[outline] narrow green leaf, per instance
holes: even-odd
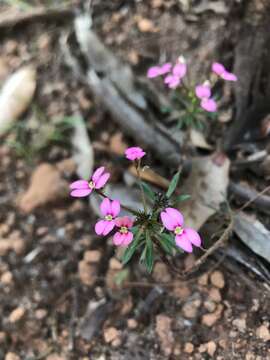
[[[167,198],[170,198],[173,194],[176,188],[179,181],[180,175],[181,172],[179,170],[173,177],[171,181],[168,189],[166,194]]]
[[[145,258],[144,262],[146,266],[148,272],[151,273],[153,268],[154,262],[154,252],[153,243],[150,237],[148,231],[146,234],[146,247]]]
[[[191,196],[187,194],[184,194],[177,196],[174,201],[175,205],[176,204],[180,202],[184,201],[191,198]]]
[[[153,191],[149,185],[143,182],[142,183],[142,187],[144,192],[147,197],[153,201],[155,201],[155,192]]]

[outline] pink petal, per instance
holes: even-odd
[[[127,149],[126,148],[125,154],[127,159],[133,161],[137,159],[139,159],[143,157],[146,153],[139,147],[131,147]]]
[[[89,188],[87,189],[76,189],[71,192],[70,195],[74,197],[84,197],[89,195],[92,191],[93,190]]]
[[[181,228],[184,222],[184,219],[182,214],[177,209],[171,208],[166,208],[165,210],[170,217],[174,222],[176,227],[177,226],[181,226]]]
[[[201,104],[200,104],[203,109],[209,112],[215,112],[217,109],[217,105],[215,101],[216,100],[210,99],[202,99]]]
[[[191,243],[195,246],[200,247],[202,242],[200,236],[196,231],[191,228],[185,228],[183,234],[185,234]]]
[[[181,235],[177,235],[175,238],[176,245],[181,248],[185,251],[189,253],[192,253],[193,250],[192,245],[187,236],[183,233]]]
[[[150,78],[154,78],[160,75],[161,75],[160,72],[160,67],[156,66],[149,68],[147,73],[147,77]]]
[[[71,190],[78,189],[89,189],[89,186],[88,181],[84,180],[78,180],[70,184],[70,188]]]
[[[105,236],[109,234],[113,229],[115,225],[115,223],[112,219],[112,221],[105,221],[106,223],[106,225],[103,231],[103,235]]]
[[[106,169],[103,167],[98,167],[100,168],[96,169],[92,177],[92,179],[94,182],[95,183],[96,183],[104,171]]]
[[[224,72],[225,71],[226,71],[224,66],[220,63],[219,63],[216,62],[212,64],[212,71],[218,75],[222,75]]]
[[[111,203],[109,199],[107,198],[103,199],[103,200],[100,205],[100,208],[102,215],[106,216],[107,215],[111,215]]]
[[[110,174],[108,173],[106,173],[102,175],[95,183],[95,188],[98,189],[102,188],[107,182],[110,176]]]
[[[126,226],[124,227],[131,228],[133,225],[133,221],[130,217],[126,216],[125,216],[121,218],[122,224],[121,226]]]
[[[174,75],[180,78],[181,79],[185,76],[187,71],[187,67],[186,63],[177,63],[173,68],[173,75]]]
[[[181,82],[180,78],[176,77],[174,77],[174,78],[168,85],[169,88],[174,89],[179,86]]]
[[[231,81],[237,81],[237,76],[235,74],[228,72],[225,70],[224,73],[221,74],[221,76],[224,80]]]
[[[174,231],[175,227],[177,226],[175,221],[164,211],[165,212],[161,212],[160,216],[164,227],[169,230],[172,231]]]
[[[162,65],[159,70],[161,76],[162,75],[163,75],[169,72],[170,72],[171,68],[172,68],[172,64],[170,63],[166,63]]]
[[[119,212],[120,214],[121,205],[120,207],[120,202],[117,200],[113,200],[111,204],[111,215],[114,217],[118,216]]]
[[[107,222],[108,221],[102,220],[98,221],[95,225],[95,231],[97,235],[102,235],[105,228],[106,228]]]
[[[196,85],[195,92],[197,97],[201,99],[205,98],[209,98],[211,95],[211,90],[209,86],[205,85],[198,85],[197,87]]]
[[[123,234],[123,239],[122,246],[127,246],[132,242],[133,238],[133,233],[131,232],[126,233],[128,234]]]
[[[120,232],[118,232],[114,235],[113,240],[114,245],[119,246],[121,245],[124,240],[123,235],[125,235],[120,233]]]

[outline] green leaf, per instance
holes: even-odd
[[[149,185],[143,182],[142,183],[142,187],[144,192],[147,197],[153,201],[155,201],[156,195],[155,197],[155,192],[153,191]]]
[[[158,236],[161,245],[165,252],[169,254],[169,255],[173,255],[173,252],[175,248],[175,244],[174,240],[170,235],[166,234],[161,234]]]
[[[154,252],[153,243],[151,239],[148,230],[146,233],[146,239],[145,254],[144,263],[146,267],[148,272],[151,273],[153,268],[154,262]]]
[[[177,196],[174,201],[175,205],[176,204],[180,202],[184,201],[191,198],[191,195],[186,194],[182,194],[182,195]]]
[[[114,276],[114,281],[117,286],[121,286],[126,279],[128,278],[129,274],[129,269],[123,269]]]
[[[173,177],[171,181],[168,189],[166,194],[167,198],[170,198],[173,194],[176,188],[179,181],[180,175],[181,172],[179,170]]]
[[[140,243],[142,231],[142,228],[136,230],[135,229],[136,234],[134,235],[134,239],[131,244],[127,247],[121,259],[121,260],[124,265],[128,263],[133,256],[137,248],[141,245]]]

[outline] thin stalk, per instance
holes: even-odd
[[[139,182],[139,185],[141,193],[142,200],[145,214],[147,213],[147,208],[145,196],[142,185],[142,182],[140,172],[140,159],[136,165],[136,170]]]
[[[139,213],[133,209],[129,207],[122,204],[121,205],[122,208],[136,216],[138,216]],[[109,198],[112,202],[112,199],[105,194],[100,190],[96,190],[97,193],[104,198]]]

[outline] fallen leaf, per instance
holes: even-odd
[[[209,150],[213,149],[213,145],[212,147],[209,143],[208,144],[203,134],[200,132],[194,129],[191,129],[190,135],[191,141],[194,146],[202,149],[206,149]]]
[[[19,208],[23,211],[27,213],[32,212],[35,208],[68,196],[68,183],[62,178],[61,173],[56,166],[51,165],[47,163],[43,163],[38,166],[33,173],[30,181],[30,185],[27,191],[24,193],[19,201]]]
[[[94,162],[94,155],[93,148],[90,141],[84,121],[79,115],[73,123],[74,131],[72,138],[73,152],[73,158],[77,166],[77,175],[81,178],[87,180],[89,179],[91,174],[92,174]]]
[[[36,86],[36,72],[34,68],[30,66],[21,68],[21,69],[16,72],[7,80],[2,89],[0,96],[0,136],[4,134],[12,125],[27,109],[31,102],[34,95],[35,90]]]
[[[270,231],[266,229],[262,223],[242,213],[235,215],[235,221],[234,230],[238,237],[243,241],[245,245],[249,247],[253,252],[262,257],[269,262],[270,260]]]
[[[207,219],[218,211],[220,204],[225,201],[229,179],[229,172],[230,162],[227,157],[215,154],[214,156],[208,157],[198,157],[193,159],[192,164],[192,168],[190,176],[187,179],[181,189],[181,193],[191,195],[191,198],[181,204],[181,208],[180,210],[183,214],[185,218],[185,225],[198,230],[207,220]]]
[[[161,176],[151,169],[147,167],[141,169],[140,174],[141,179],[145,181],[149,182],[163,189],[167,189],[168,188],[170,183],[168,180]],[[128,168],[128,169],[130,173],[136,177],[138,177],[137,170],[136,172],[136,167],[133,165]]]

